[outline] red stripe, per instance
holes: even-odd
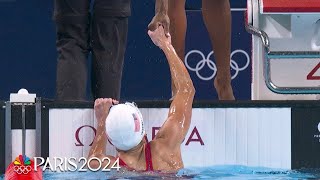
[[[132,114],[134,119],[135,128],[134,132],[139,132],[140,130],[140,122],[137,115],[136,114]]]
[[[320,0],[261,0],[263,3],[263,12],[267,13],[284,12],[291,13],[289,12],[295,13],[302,12],[300,13],[316,12],[320,12]]]
[[[135,122],[135,132],[139,132],[140,130],[140,124],[138,120],[134,120]]]
[[[151,147],[149,141],[146,145],[145,151],[146,165],[146,171],[151,171],[155,170],[153,168],[152,156],[151,151]]]

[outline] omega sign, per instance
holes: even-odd
[[[185,144],[185,146],[188,146],[191,142],[195,143],[199,143],[202,147],[203,146],[205,145],[196,126],[192,129],[191,133],[188,138]],[[76,141],[75,146],[85,146],[81,140],[80,139],[79,134],[82,129],[87,128],[91,129],[93,132],[95,137],[96,133],[96,129],[93,127],[89,125],[85,125],[78,128],[75,133],[75,139]],[[156,135],[156,134],[160,128],[161,127],[152,127],[152,138],[153,140]],[[87,146],[91,146],[93,142],[93,139],[92,142]]]

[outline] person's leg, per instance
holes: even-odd
[[[127,43],[128,23],[128,17],[130,14],[130,0],[122,0],[124,1],[114,0],[107,1],[105,0],[96,0],[94,6],[94,11],[92,27],[92,43],[93,53],[92,76],[92,90],[94,99],[101,98],[112,98],[118,100],[120,99],[122,73],[124,58]]]
[[[84,100],[86,95],[87,70],[86,63],[89,50],[89,12],[89,0],[55,0],[54,13],[54,20],[56,24],[56,45],[58,53],[57,71],[56,92],[56,98],[59,100]]]
[[[187,20],[185,10],[185,0],[169,0],[168,13],[170,20],[170,31],[172,44],[176,51],[180,59],[183,61],[185,56],[185,41],[187,26]],[[175,96],[176,92],[176,88],[173,82],[173,80],[171,84],[172,90],[172,96]]]
[[[231,84],[230,61],[231,37],[231,16],[230,5],[229,0],[202,0],[202,8],[203,18],[209,34],[214,51],[215,58],[218,71],[217,70],[217,75],[214,81],[214,85],[216,89],[218,96],[220,100],[234,100],[233,90]]]

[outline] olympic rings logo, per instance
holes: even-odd
[[[185,59],[185,64],[187,68],[191,71],[195,72],[198,77],[202,80],[206,81],[210,80],[214,78],[217,72],[217,68],[215,62],[213,62],[210,58],[213,54],[215,52],[211,51],[206,58],[202,51],[197,50],[192,50],[186,54]],[[238,76],[239,72],[243,71],[248,68],[248,67],[250,64],[250,58],[247,52],[243,50],[239,49],[234,51],[233,51],[230,56],[231,59],[230,64],[231,69],[235,71],[236,72],[232,75],[232,79],[234,79]],[[193,54],[197,54],[200,55],[201,58],[195,67],[191,67],[189,63],[189,56]],[[239,54],[237,53],[244,55],[246,60],[246,62],[244,66],[242,67],[239,66],[237,62],[233,59],[234,55]],[[213,71],[211,75],[209,76],[204,76],[200,74],[200,72],[205,66],[205,65],[211,70]]]
[[[16,165],[18,166],[14,166],[14,171],[18,174],[28,174],[32,169],[32,167],[28,165],[29,166],[22,166]]]

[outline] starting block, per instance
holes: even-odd
[[[320,94],[320,0],[247,0],[246,23],[246,30],[253,35],[252,42],[253,75],[252,90],[252,100],[313,100],[318,98],[317,94]]]

